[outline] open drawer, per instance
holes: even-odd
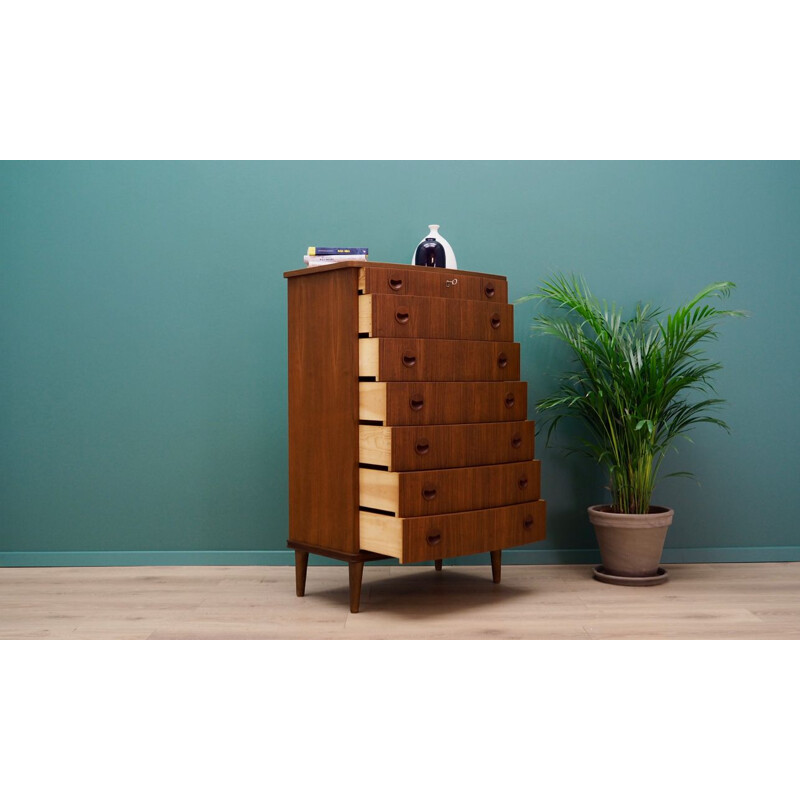
[[[432,515],[490,508],[538,500],[540,496],[540,462],[536,460],[508,464],[413,472],[392,472],[361,468],[359,472],[359,506],[403,517]]]
[[[544,539],[545,535],[545,501],[539,501],[469,512],[408,518],[393,517],[364,511],[359,513],[360,535],[360,547],[364,550],[398,558],[403,563],[434,560],[509,548]]]
[[[359,358],[359,377],[382,381],[518,381],[520,376],[520,345],[514,342],[493,342],[462,340],[408,338],[362,338],[358,340]]]
[[[460,339],[511,342],[514,337],[513,305],[499,303],[430,297],[398,296],[375,294],[366,294],[358,297],[359,335],[374,337],[394,337],[440,339]]]
[[[486,381],[482,382],[359,382],[359,420],[364,421],[378,421],[387,426],[474,423],[524,420],[527,412],[527,383],[515,381]]]
[[[531,460],[534,455],[534,421],[511,422],[457,425],[404,426],[390,427],[371,425],[359,425],[359,464],[384,467],[392,471],[430,470],[496,464]]]

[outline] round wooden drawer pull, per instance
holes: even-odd
[[[522,442],[522,436],[516,433],[511,440],[511,444],[513,448],[517,449],[521,446]]]
[[[402,359],[404,366],[409,367],[413,367],[416,363],[416,357],[411,351],[407,351],[403,353]]]
[[[494,329],[499,329],[501,324],[501,319],[500,314],[495,312],[491,317],[490,320],[491,327]]]
[[[415,445],[415,452],[419,455],[424,455],[428,453],[430,448],[429,443],[427,439],[420,439]]]
[[[416,394],[412,395],[409,401],[410,408],[415,411],[418,411],[422,409],[424,405],[424,398],[420,395]]]
[[[524,490],[528,485],[528,481],[527,477],[524,475],[519,478],[518,483],[518,487],[522,490]]]
[[[523,521],[523,526],[525,529],[529,529],[533,527],[534,523],[534,519],[531,515],[527,515]]]
[[[394,291],[398,291],[402,288],[403,284],[403,279],[393,276],[388,278],[389,287]]]
[[[400,324],[404,324],[408,323],[409,319],[409,312],[407,307],[401,307],[396,310],[395,317],[396,321]]]
[[[495,287],[493,283],[490,282],[485,285],[484,290],[485,295],[487,298],[491,298],[495,296]]]
[[[433,546],[439,544],[441,541],[441,535],[438,531],[434,531],[426,536],[426,540],[429,545]]]
[[[505,397],[504,403],[507,408],[512,408],[515,404],[515,397],[513,393],[508,393]]]
[[[431,485],[425,485],[422,490],[422,495],[425,500],[428,501],[435,499],[437,492],[436,488]]]
[[[500,353],[497,360],[497,363],[500,368],[505,368],[508,364],[508,356],[504,353]]]

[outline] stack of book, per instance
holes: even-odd
[[[368,257],[368,248],[357,248],[318,247],[310,246],[304,259],[307,268],[345,261],[366,261]]]

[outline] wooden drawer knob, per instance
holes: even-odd
[[[422,495],[425,500],[428,501],[435,499],[437,491],[434,485],[426,484],[422,490]]]
[[[401,307],[396,310],[395,317],[396,321],[400,324],[407,324],[409,320],[409,312],[407,307]]]
[[[433,546],[439,544],[441,541],[441,533],[438,531],[433,531],[426,536],[426,541],[429,545]]]
[[[416,363],[416,356],[410,351],[405,351],[403,354],[402,359],[404,366],[409,367],[413,367]]]
[[[490,318],[490,324],[493,329],[499,329],[501,324],[501,318],[499,313],[495,312]]]
[[[515,404],[515,397],[513,393],[509,393],[505,396],[504,403],[506,408],[512,408]]]
[[[520,447],[522,443],[522,436],[516,433],[511,440],[511,446],[516,449]]]
[[[415,445],[415,452],[419,455],[424,455],[428,453],[430,448],[428,440],[423,438],[417,441]]]
[[[388,280],[388,284],[391,290],[398,291],[402,289],[403,283],[403,279],[396,276],[390,276]]]
[[[500,353],[497,360],[497,363],[500,368],[505,368],[508,364],[508,356],[504,353]]]
[[[518,483],[518,487],[522,490],[524,490],[528,485],[528,481],[527,476],[524,475],[519,478]]]
[[[532,515],[526,515],[523,521],[523,527],[527,530],[532,528],[534,524],[534,520]]]
[[[485,285],[484,289],[484,293],[487,298],[491,298],[495,296],[495,288],[494,283],[490,282]]]
[[[411,409],[415,411],[418,411],[422,409],[424,405],[424,400],[422,396],[418,394],[410,396],[409,404]]]

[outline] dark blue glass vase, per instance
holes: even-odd
[[[414,264],[424,266],[445,268],[445,251],[442,245],[434,238],[428,237],[418,245],[415,255]]]

